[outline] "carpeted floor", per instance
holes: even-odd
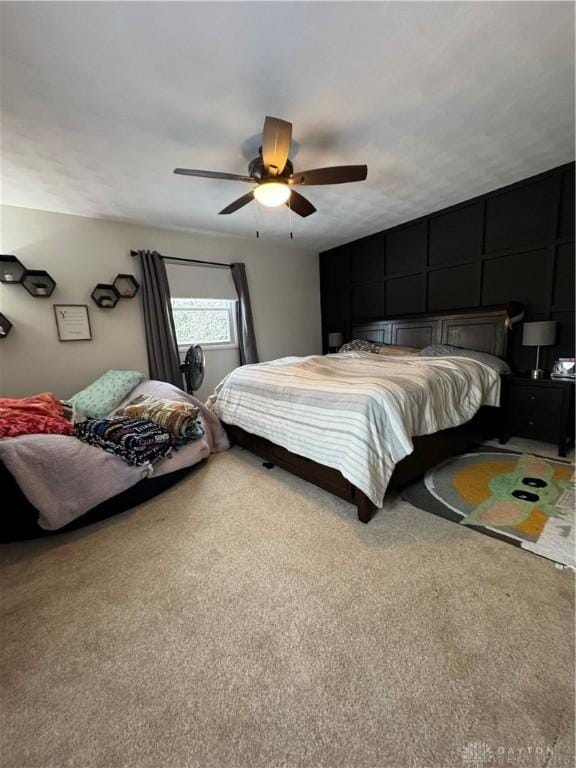
[[[160,498],[96,526],[52,539],[2,546],[3,598],[2,670],[3,680],[2,768],[120,768],[338,768],[504,766],[573,766],[573,575],[544,560],[391,498],[367,527],[356,522],[353,507],[277,469],[267,472],[252,455],[235,450],[219,456]],[[479,753],[485,762],[470,762]]]

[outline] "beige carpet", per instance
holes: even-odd
[[[573,577],[546,561],[392,499],[367,527],[357,523],[351,506],[277,469],[267,472],[254,456],[235,450],[219,456],[160,498],[92,528],[48,540],[2,546],[3,596],[2,648],[3,690],[2,767],[141,768],[349,768],[474,766],[470,754],[495,757],[490,765],[567,766],[573,765]]]

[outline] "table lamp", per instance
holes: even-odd
[[[328,346],[329,350],[338,349],[343,344],[344,338],[344,334],[341,332],[333,332],[328,334]]]
[[[544,372],[539,366],[540,346],[554,345],[556,338],[557,321],[539,321],[537,322],[525,322],[523,328],[522,344],[525,346],[537,346],[536,364],[535,368],[530,372],[531,378],[536,379],[543,378]]]

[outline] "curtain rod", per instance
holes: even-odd
[[[206,265],[231,269],[232,265],[228,263],[208,261],[192,259],[178,257],[160,256],[163,260],[184,262],[189,263]],[[138,251],[135,250],[131,250],[130,253],[133,257],[138,255]]]

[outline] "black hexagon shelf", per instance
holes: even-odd
[[[118,274],[115,279],[113,285],[121,299],[132,298],[138,293],[139,285],[134,276],[129,274]]]
[[[26,269],[22,263],[13,255],[0,255],[0,282],[8,284],[19,284],[21,283],[26,272]]]
[[[23,285],[30,294],[35,297],[49,297],[56,286],[55,282],[46,270],[26,270],[22,282]]]
[[[12,327],[13,327],[11,322],[4,315],[0,313],[0,339],[5,338],[9,333]]]
[[[115,307],[120,298],[120,294],[113,285],[98,283],[91,294],[91,297],[98,307],[104,309],[110,309]]]

